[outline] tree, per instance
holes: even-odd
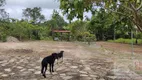
[[[83,18],[83,13],[86,11],[91,11],[93,15],[94,11],[94,10],[96,7],[100,7],[108,9],[108,10],[113,12],[117,14],[121,14],[121,16],[124,16],[129,18],[133,24],[137,26],[137,27],[142,33],[142,19],[141,21],[142,15],[141,15],[142,13],[142,0],[60,0],[60,9],[64,12],[62,13],[67,15],[69,20],[71,20],[75,17],[76,17],[82,20]]]
[[[5,4],[5,0],[0,0],[0,7],[4,5]]]
[[[9,16],[9,14],[4,10],[6,9],[0,9],[0,20],[8,20]]]
[[[35,7],[33,8],[27,8],[23,10],[23,15],[26,19],[30,21],[31,20],[32,20],[34,24],[38,23],[44,20],[45,20],[44,14],[43,16],[41,13],[41,8],[39,7]]]
[[[46,25],[50,28],[50,30],[56,29],[58,26],[55,20],[54,19],[50,19],[52,20],[49,20],[43,23]]]
[[[101,8],[97,11],[95,11],[95,13],[92,17],[89,23],[89,24],[88,28],[90,32],[96,35],[98,41],[99,40],[106,40],[107,39],[109,34],[108,34],[111,30],[111,32],[114,30],[110,29],[110,24],[111,26],[112,20],[110,16],[109,18],[110,14],[109,13],[104,10],[106,9]]]
[[[4,10],[6,9],[0,9],[0,20],[2,20],[0,21],[5,20],[9,18],[9,14]],[[5,0],[0,0],[0,6],[1,8],[4,4],[5,6]]]
[[[52,16],[52,20],[55,22],[53,23],[58,25],[56,25],[58,29],[63,29],[63,26],[67,25],[67,24],[62,16],[55,10],[54,9]]]
[[[7,31],[6,29],[10,28],[8,26],[8,25],[5,20],[7,20],[8,16],[8,14],[4,9],[0,9],[0,38],[2,41],[6,41]],[[0,0],[0,7],[4,6],[5,4],[5,0]],[[3,27],[4,26],[6,27]]]
[[[72,23],[68,25],[70,29],[73,40],[77,40],[81,41],[82,40],[83,41],[85,36],[84,35],[85,32],[89,32],[87,30],[86,22],[81,21],[77,20],[78,21],[72,22]]]
[[[61,15],[55,10],[54,10],[50,20],[49,20],[44,23],[50,27],[50,30],[57,29],[63,29],[63,27],[67,25],[67,23]]]
[[[97,40],[103,40],[114,39],[118,37],[127,38],[129,38],[129,34],[128,36],[127,33],[130,32],[132,27],[131,27],[132,25],[129,19],[129,18],[122,16],[124,17],[117,16],[119,15],[114,15],[114,13],[112,13],[102,8],[101,8],[97,10],[96,10],[94,15],[93,13],[91,20],[89,22],[88,28],[90,32],[91,33],[96,35]],[[118,18],[120,17],[121,19]]]

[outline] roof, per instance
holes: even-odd
[[[70,31],[66,30],[53,30],[53,32],[57,32],[66,33],[70,33]]]

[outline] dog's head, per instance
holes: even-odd
[[[56,53],[52,53],[52,55],[54,59],[58,59],[58,54]]]
[[[65,51],[60,51],[60,53],[63,53]]]

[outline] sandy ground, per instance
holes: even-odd
[[[140,65],[136,66],[135,67],[136,63],[132,61],[135,61],[141,62],[141,56],[140,58],[142,51],[142,46],[134,46],[135,48],[134,50],[136,54],[135,57],[136,59],[131,60],[131,52],[130,45],[124,44],[111,43],[103,42],[92,43],[91,45],[83,44],[85,43],[73,42],[67,42],[39,41],[34,41],[30,42],[12,42],[0,43],[0,80],[46,80],[46,79],[51,80],[112,80],[117,78],[117,80],[142,80],[141,76],[140,71],[138,75],[135,69],[140,67],[139,72],[141,69],[140,63],[137,63]],[[43,58],[44,57],[49,55],[53,52],[58,52],[62,50],[63,50],[65,51],[64,56],[64,62],[59,65],[55,65],[56,71],[52,76],[51,74],[47,72],[48,77],[45,79],[40,75],[40,63]]]
[[[97,42],[97,45],[100,45],[105,48],[108,49],[116,51],[125,52],[131,52],[132,50],[132,45],[130,44],[114,43],[108,42]],[[133,46],[134,50],[133,48],[134,53],[138,53],[142,54],[142,45],[135,45]]]

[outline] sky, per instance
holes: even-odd
[[[61,11],[59,9],[59,5],[60,5],[58,1],[56,0],[6,0],[6,5],[1,8],[3,8],[7,11],[5,12],[8,12],[10,17],[13,18],[21,19],[22,17],[22,10],[27,8],[40,7],[42,8],[42,12],[41,12],[45,17],[47,20],[51,19],[51,16],[54,9],[58,11],[59,11],[60,15],[62,15]],[[86,16],[91,17],[91,13],[85,13],[85,15],[88,15]],[[67,20],[65,15],[64,18],[66,20]],[[74,20],[76,20],[75,18]]]

